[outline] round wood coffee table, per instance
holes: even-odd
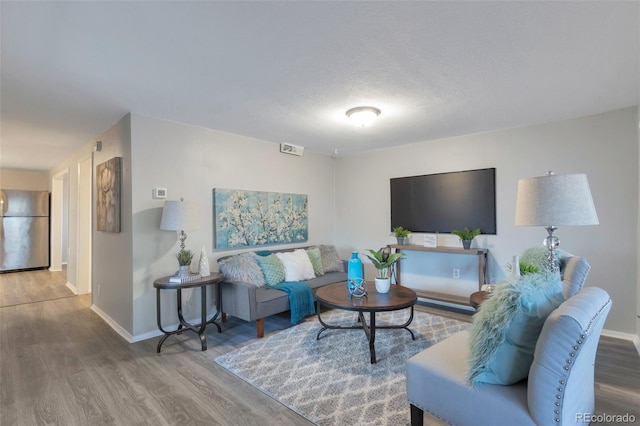
[[[414,334],[408,327],[413,319],[414,306],[417,300],[416,293],[411,289],[397,285],[391,285],[389,292],[383,294],[377,292],[373,283],[367,282],[367,297],[349,297],[346,281],[321,287],[316,292],[318,318],[322,327],[317,336],[317,341],[325,330],[332,329],[363,329],[369,342],[370,358],[372,364],[376,363],[375,346],[375,335],[376,329],[405,329],[410,333],[413,340],[415,340]],[[359,324],[354,326],[342,326],[326,324],[321,317],[321,304],[327,307],[358,312]],[[376,326],[375,317],[376,312],[393,311],[411,307],[410,317],[404,324]],[[369,324],[366,323],[364,313],[369,311]]]

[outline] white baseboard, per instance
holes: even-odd
[[[70,289],[75,295],[77,295],[79,294],[76,287],[72,284],[69,282],[67,282],[66,285],[66,287]]]
[[[91,310],[95,312],[99,316],[113,329],[123,338],[129,343],[135,343],[164,335],[159,329],[140,334],[133,336],[123,328],[107,314],[95,305],[91,305]],[[162,326],[167,330],[173,330],[177,328],[178,324],[168,325],[170,326]],[[197,324],[200,322],[200,318],[188,320],[191,324]],[[212,315],[207,318],[207,320],[211,320]]]
[[[161,336],[164,334],[158,329],[143,333],[132,336],[130,343],[138,342],[157,337]],[[163,328],[168,331],[177,329],[178,323],[176,322],[175,324],[167,325],[163,325]],[[187,319],[187,322],[194,324],[200,324],[201,318],[199,317],[197,318]],[[207,321],[211,320],[215,314],[215,313],[207,315]],[[215,325],[210,324],[206,327],[215,327]],[[216,322],[220,321],[219,317]]]
[[[122,337],[128,342],[132,344],[132,337],[130,333],[129,333],[108,315],[94,304],[91,305],[91,310],[95,312],[99,316],[113,329]]]
[[[640,337],[634,334],[629,333],[625,333],[611,330],[603,329],[602,334],[604,336],[611,337],[631,341],[634,345],[639,355],[640,355]]]
[[[154,330],[144,333],[133,336],[131,342],[129,343],[134,343],[161,336],[164,334],[158,329],[159,330]]]

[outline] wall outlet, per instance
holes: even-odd
[[[100,296],[101,289],[101,285],[99,284],[98,283],[97,290],[97,295]]]
[[[460,277],[460,269],[454,268],[453,270],[453,274],[452,274],[454,279],[459,279]]]

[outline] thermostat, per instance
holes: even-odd
[[[153,199],[166,199],[167,195],[167,189],[165,188],[154,188],[153,191]]]

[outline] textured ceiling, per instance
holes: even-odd
[[[116,122],[128,112],[176,121],[272,141],[293,143],[317,152],[342,155],[444,137],[567,119],[639,104],[639,2],[251,2],[1,2],[1,168],[49,169]],[[345,110],[363,104],[379,107],[383,113],[372,127],[358,129],[346,121]]]

